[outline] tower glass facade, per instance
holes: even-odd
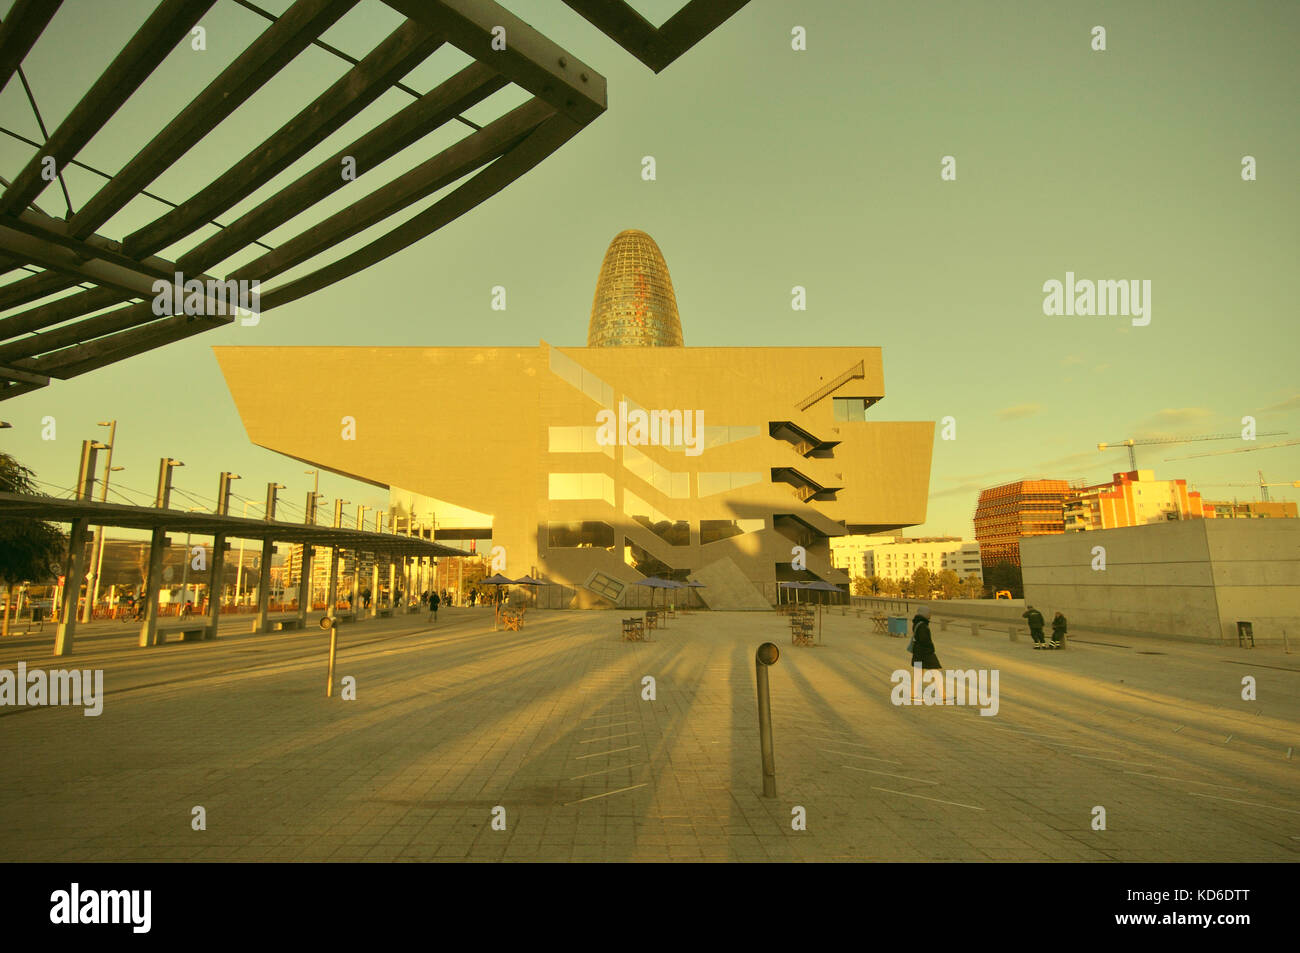
[[[664,258],[654,239],[640,230],[625,230],[614,238],[607,250],[599,273],[588,331],[588,347],[683,347],[682,329],[673,287]]]

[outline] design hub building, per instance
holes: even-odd
[[[566,587],[566,604],[576,607],[610,606],[627,601],[633,582],[654,575],[701,581],[700,597],[712,608],[767,608],[776,601],[779,581],[820,579],[847,586],[848,574],[832,567],[828,542],[837,535],[887,532],[924,522],[934,423],[873,420],[874,409],[884,397],[881,350],[869,347],[686,347],[667,265],[655,242],[642,231],[624,231],[612,241],[600,270],[585,347],[561,347],[542,341],[535,347],[223,347],[214,349],[250,439],[261,446],[345,476],[388,488],[395,513],[431,516],[439,540],[487,539],[505,551],[507,576],[535,575]],[[471,389],[476,395],[474,414],[442,415],[421,425],[393,408],[450,406]],[[355,418],[355,440],[340,440],[340,421]]]

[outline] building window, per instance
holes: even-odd
[[[673,498],[689,498],[690,494],[689,472],[677,472],[671,471],[655,462],[650,457],[633,447],[623,448],[623,458],[624,466],[635,475],[666,496]]]
[[[698,497],[704,497],[737,489],[760,482],[763,478],[763,474],[756,472],[700,472],[698,476]]]
[[[866,411],[868,404],[868,399],[859,397],[839,397],[833,399],[834,420],[838,422],[864,422],[866,418]]]
[[[762,519],[742,519],[738,520],[700,520],[700,544],[705,544],[719,541],[747,533],[763,531],[766,522]]]
[[[548,451],[554,453],[603,453],[612,459],[614,455],[613,446],[601,446],[596,439],[597,427],[563,426],[563,427],[548,427]]]
[[[602,500],[614,506],[614,480],[605,473],[550,473],[549,478],[548,496],[549,500]]]
[[[628,516],[666,542],[675,546],[688,546],[690,542],[690,533],[689,522],[682,520],[674,520],[656,509],[644,500],[624,489],[624,510]]]
[[[615,544],[615,535],[613,527],[607,523],[599,521],[565,522],[553,521],[548,523],[548,546],[552,548],[595,548],[612,549]]]

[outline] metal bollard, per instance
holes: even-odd
[[[320,621],[321,628],[330,630],[330,640],[327,681],[327,697],[332,697],[332,692],[337,644],[337,626],[335,620],[328,616],[324,616]]]
[[[768,668],[779,659],[779,649],[774,643],[766,642],[759,647],[756,653],[756,674],[760,737],[763,777],[763,797],[776,797],[776,790],[773,739],[772,733]]]

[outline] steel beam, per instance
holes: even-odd
[[[746,5],[750,0],[691,0],[659,28],[656,42],[660,65],[653,67],[656,73],[661,71]]]
[[[0,365],[0,380],[6,380],[18,383],[31,384],[38,386],[45,386],[49,384],[51,378],[39,374],[5,365]]]
[[[139,302],[54,330],[27,336],[0,346],[0,360],[11,362],[31,363],[24,360],[39,354],[79,343],[155,320],[151,304],[146,308]]]
[[[235,165],[181,205],[125,238],[123,245],[134,258],[154,253],[191,233],[247,197],[356,116],[443,44],[443,39],[428,32],[425,28],[408,20],[359,63]]]
[[[297,0],[287,13],[265,31],[156,136],[76,214],[69,223],[69,234],[84,238],[94,232],[225,119],[359,1],[355,0]]]
[[[568,6],[641,62],[657,72],[659,58],[655,48],[659,30],[635,10],[620,0],[563,0]]]
[[[0,92],[4,89],[61,5],[62,0],[16,0],[0,28]]]
[[[267,280],[346,240],[481,167],[507,152],[510,147],[555,113],[551,106],[537,100],[530,100],[476,132],[469,135],[437,155],[341,210],[233,272],[232,278]]]
[[[54,157],[56,170],[61,170],[111,118],[153,72],[167,55],[190,31],[216,0],[163,0],[111,64],[53,133],[40,151],[35,154],[0,198],[0,214],[14,215],[29,205],[51,183],[43,176],[45,156]]]
[[[500,73],[582,125],[590,122],[606,110],[606,83],[605,78],[504,8],[489,0],[384,0],[391,8],[435,31],[444,31],[450,42],[472,57],[493,67]],[[505,49],[493,49],[497,29],[504,29]]]
[[[432,206],[366,246],[314,272],[262,294],[262,309],[267,310],[282,305],[337,282],[404,249],[483,202],[535,166],[585,127],[561,115],[554,115],[541,124],[517,146]]]
[[[583,17],[656,73],[660,72],[691,48],[749,2],[749,0],[691,0],[658,29],[623,0],[564,0],[565,4]]]
[[[30,362],[31,368],[55,378],[68,379],[166,344],[233,322],[234,315],[177,315],[164,318],[155,318],[147,324],[47,354]],[[151,302],[146,302],[136,308],[151,308]]]
[[[227,258],[334,192],[349,185],[341,176],[341,161],[348,156],[355,160],[359,175],[389,158],[451,120],[460,112],[481,101],[508,84],[486,65],[472,64],[305,174],[292,183],[177,259],[177,267],[185,271],[206,269]]]
[[[64,290],[70,286],[67,277],[59,273],[43,272],[18,279],[0,287],[0,311],[9,310]]]

